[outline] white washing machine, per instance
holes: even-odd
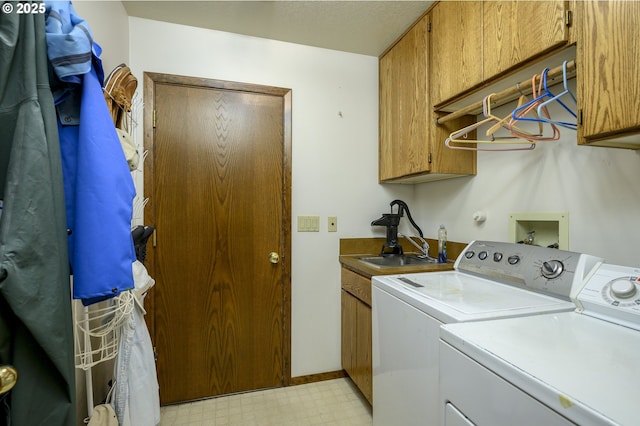
[[[576,307],[570,300],[572,289],[580,286],[589,272],[599,263],[600,259],[582,254],[542,247],[509,243],[474,241],[467,246],[456,261],[453,271],[383,276],[376,276],[372,278],[373,378],[373,425],[379,426],[425,425],[430,426],[440,425],[441,414],[438,383],[440,325],[445,324],[571,311]]]
[[[445,425],[576,425],[640,425],[638,402],[640,398],[640,268],[634,268],[603,264],[596,268],[575,300],[577,307],[576,312],[558,313],[532,317],[490,321],[479,324],[455,324],[443,326],[441,332],[441,406]]]

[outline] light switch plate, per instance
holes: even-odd
[[[298,216],[297,220],[298,232],[319,232],[319,216]]]

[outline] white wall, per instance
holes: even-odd
[[[370,222],[389,210],[389,202],[395,198],[410,198],[414,190],[409,186],[384,187],[377,184],[378,98],[377,58],[142,19],[131,17],[130,22],[130,66],[141,83],[144,71],[192,76],[282,87],[292,88],[292,214],[293,222],[292,243],[292,376],[298,376],[340,370],[340,266],[338,260],[339,238],[374,236]],[[295,218],[300,215],[317,215],[321,216],[319,233],[298,233]],[[338,216],[338,233],[327,233],[327,216]],[[375,236],[384,236],[384,229],[376,232]]]
[[[426,227],[425,234],[435,238],[437,226],[441,223],[447,224],[449,240],[469,241],[477,239],[508,241],[509,214],[516,212],[569,212],[569,249],[603,257],[607,262],[632,266],[640,266],[640,248],[635,239],[638,233],[638,215],[640,211],[640,151],[584,146],[577,146],[576,131],[561,128],[560,141],[541,143],[532,151],[496,153],[478,152],[477,176],[417,185],[413,202],[418,222]],[[484,224],[478,225],[471,219],[475,210],[486,210],[488,218]],[[558,106],[553,104],[552,116],[568,122],[572,118]],[[497,116],[506,116],[516,105],[494,110]],[[575,79],[569,86],[575,94]],[[557,94],[562,90],[551,89]]]

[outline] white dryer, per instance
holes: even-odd
[[[570,299],[572,289],[580,287],[588,273],[602,260],[587,255],[543,247],[509,243],[474,241],[467,246],[456,261],[453,271],[383,276],[373,276],[372,304],[373,418],[374,426],[428,425],[435,426],[440,424],[441,412],[438,384],[440,359],[439,350],[440,328],[442,324],[460,323],[570,311],[576,308]]]
[[[640,269],[604,264],[598,266],[576,298],[577,311],[469,324],[443,325],[441,332],[441,409],[445,426],[466,424],[479,426],[522,425],[639,425],[640,419],[637,406],[640,394]]]

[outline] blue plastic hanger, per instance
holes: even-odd
[[[552,121],[542,113],[543,105],[538,105],[538,117],[534,118],[525,117],[526,111],[529,111],[531,106],[535,104],[546,104],[554,100],[558,103],[573,116],[576,117],[576,113],[567,106],[555,95],[549,90],[547,82],[547,75],[549,71],[549,68],[545,68],[540,76],[543,89],[540,95],[526,104],[514,110],[512,116],[514,120],[538,122],[552,122],[559,125],[576,130],[577,125],[573,123],[560,122],[556,121]],[[563,69],[566,70],[566,62],[565,64]],[[526,110],[525,113],[521,111]]]
[[[555,96],[550,99],[545,101],[538,106],[537,110],[540,117],[541,121],[551,123],[575,130],[577,129],[577,123],[572,123],[556,121],[550,119],[541,114],[542,109],[546,107],[550,102],[556,101],[562,105],[573,117],[577,117],[577,114],[558,99],[568,94],[576,106],[577,102],[575,95],[568,89],[567,66],[568,61],[563,61],[563,81],[564,91]],[[546,78],[545,81],[545,89],[549,94],[546,84]]]
[[[546,84],[545,82],[544,92],[535,97],[530,101],[519,107],[513,110],[512,115],[513,120],[527,121],[536,122],[540,121],[539,117],[533,118],[525,117],[526,113],[532,109],[531,106],[539,103],[545,99],[548,96],[546,92]],[[545,68],[540,76],[541,82],[543,78],[546,83],[546,77],[549,71],[549,68]],[[532,85],[533,88],[533,82]]]

